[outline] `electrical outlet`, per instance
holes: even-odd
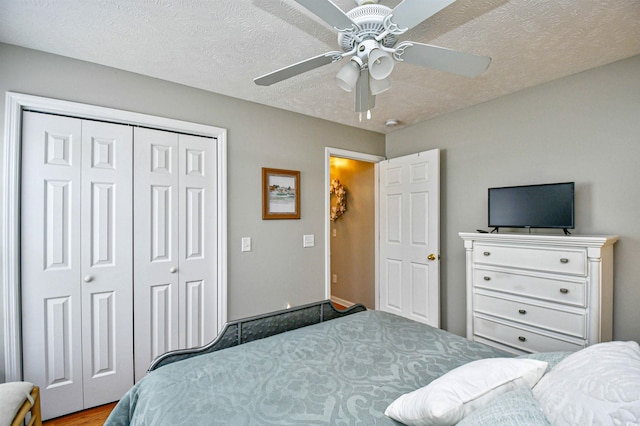
[[[333,284],[337,284],[338,280],[338,278],[337,274],[332,274],[332,282]]]
[[[337,233],[336,229],[334,228],[332,231],[332,236],[335,237],[336,237]]]

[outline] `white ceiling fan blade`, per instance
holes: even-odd
[[[332,51],[299,62],[275,71],[256,78],[254,80],[255,84],[263,86],[268,86],[319,67],[338,61],[342,58],[342,52]]]
[[[312,12],[338,31],[345,30],[352,28],[358,28],[358,25],[353,22],[339,7],[329,0],[294,0]]]
[[[403,32],[414,27],[438,12],[456,1],[457,0],[404,0],[394,8],[391,13],[393,16],[390,20],[398,26],[399,30]]]
[[[413,64],[432,68],[465,76],[470,77],[476,76],[484,72],[488,67],[491,61],[489,57],[475,55],[445,48],[410,41],[401,43],[397,47],[394,56],[397,60]]]

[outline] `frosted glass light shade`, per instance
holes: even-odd
[[[355,61],[351,60],[341,68],[337,74],[335,78],[336,84],[342,89],[348,92],[352,92],[355,86],[360,74],[360,67]]]
[[[382,80],[386,78],[390,75],[393,70],[394,66],[394,61],[392,57],[386,52],[380,49],[373,49],[369,54],[368,65],[370,74],[372,78],[378,80]]]
[[[379,80],[371,78],[369,81],[371,94],[373,95],[377,95],[386,91],[387,90],[391,87],[390,79],[388,78],[383,79]]]

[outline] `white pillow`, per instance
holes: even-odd
[[[463,417],[499,395],[514,389],[520,384],[524,384],[530,388],[536,384],[547,368],[547,362],[529,359],[503,358],[492,358],[479,360],[466,364],[451,371],[422,388],[399,397],[385,410],[385,415],[408,425],[452,425],[460,421]]]
[[[608,342],[591,346],[570,355],[558,364],[532,389],[545,415],[553,425],[622,424],[628,425],[640,423],[640,348],[637,342]]]

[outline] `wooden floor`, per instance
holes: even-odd
[[[115,407],[116,403],[108,404],[90,409],[71,414],[66,416],[60,417],[43,422],[43,426],[69,426],[73,425],[94,426],[102,426],[106,420],[111,411]]]

